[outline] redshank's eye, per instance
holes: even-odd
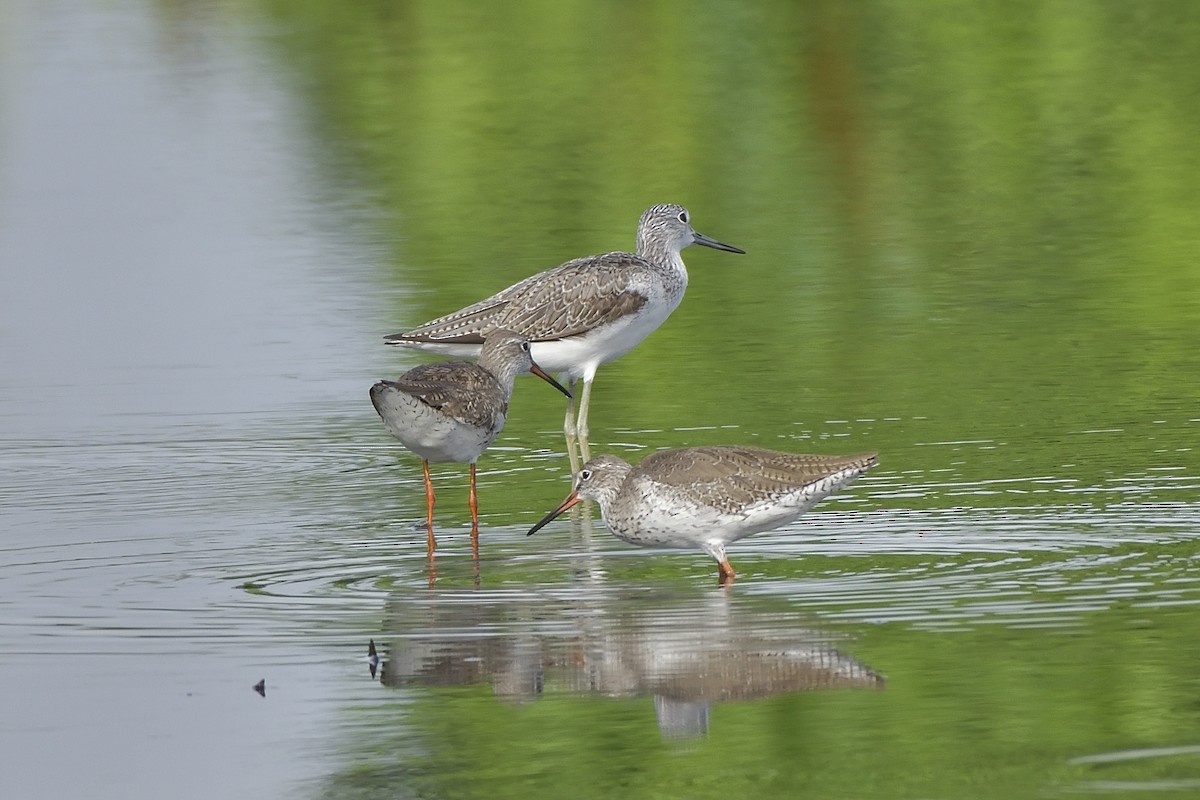
[[[585,469],[581,471],[579,476],[581,482],[590,480],[592,477],[592,470]]]
[[[521,347],[522,351],[526,352],[530,352],[530,343],[526,341],[521,343]]]

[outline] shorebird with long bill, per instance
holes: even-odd
[[[702,549],[719,562],[719,583],[728,584],[736,575],[726,555],[726,545],[751,535],[788,524],[830,494],[849,484],[877,463],[876,452],[845,456],[801,455],[745,446],[711,446],[664,450],[648,455],[636,467],[614,455],[601,455],[584,464],[568,497],[528,532],[530,536],[582,500],[594,500],[599,504],[604,523],[617,538],[637,546]]]
[[[688,210],[676,204],[660,204],[645,210],[638,223],[636,252],[613,252],[572,260],[532,276],[478,302],[409,330],[384,337],[387,344],[414,348],[461,357],[477,355],[487,334],[498,328],[508,329],[530,340],[534,360],[548,371],[564,376],[571,389],[582,378],[583,387],[576,416],[573,395],[569,395],[564,427],[572,473],[590,458],[588,416],[592,384],[598,367],[627,353],[659,327],[680,304],[689,280],[680,251],[693,244],[739,254],[746,251],[694,231]]]
[[[478,551],[478,511],[476,485],[476,461],[495,439],[505,424],[516,375],[530,371],[570,397],[570,393],[532,360],[528,339],[508,330],[494,330],[487,336],[477,363],[463,362],[435,362],[414,367],[394,381],[385,380],[375,383],[370,390],[371,401],[387,428],[405,447],[421,457],[426,492],[428,551],[431,557],[436,546],[433,530],[434,493],[429,466],[430,461],[470,463],[469,507],[472,519],[472,546]]]

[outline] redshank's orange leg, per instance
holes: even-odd
[[[727,558],[723,558],[719,563],[719,585],[726,586],[733,582],[736,574]]]
[[[471,539],[473,555],[476,559],[478,556],[478,538],[479,534],[478,523],[478,509],[476,485],[476,465],[473,461],[470,465],[470,481],[469,504],[472,520]]]
[[[433,513],[435,501],[435,497],[429,467],[429,461],[423,460],[422,462],[427,504],[427,521],[428,553],[431,558],[436,547],[436,543],[433,532]]]

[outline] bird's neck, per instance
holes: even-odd
[[[484,364],[481,360],[480,364],[491,373],[499,385],[506,401],[511,398],[517,373],[516,366],[510,363],[506,363],[497,365],[491,364]]]
[[[673,273],[684,289],[688,282],[688,273],[679,250],[666,247],[660,243],[653,241],[639,240],[637,251],[638,256],[652,263]]]

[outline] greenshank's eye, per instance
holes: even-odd
[[[687,224],[688,222],[688,216],[686,211],[681,211],[678,216],[678,218],[682,223]]]

